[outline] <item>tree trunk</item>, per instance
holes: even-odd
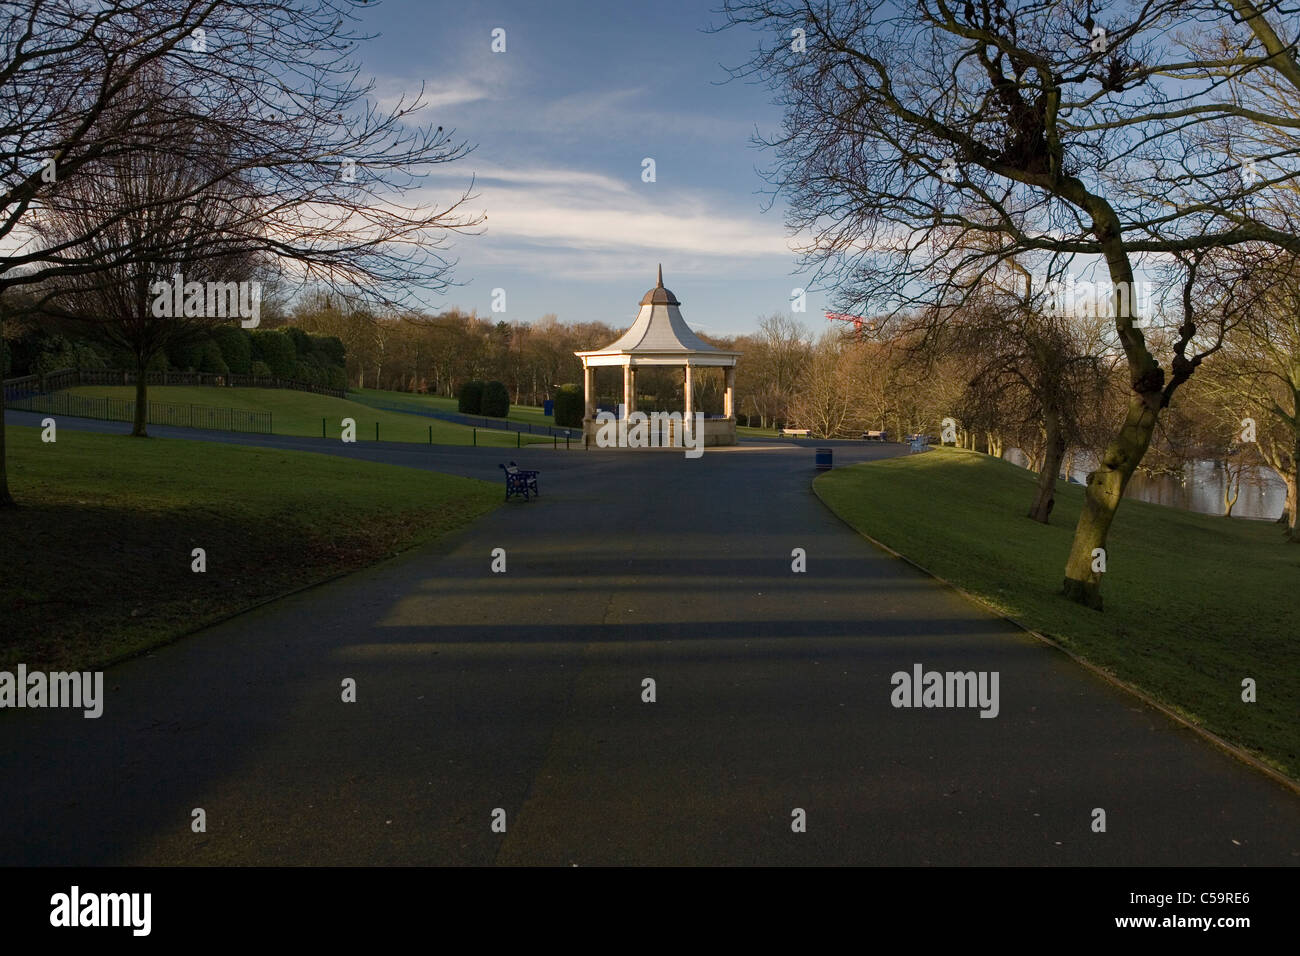
[[[1287,540],[1293,543],[1300,543],[1300,537],[1297,533],[1295,517],[1297,493],[1297,477],[1293,474],[1286,477],[1286,498],[1282,515],[1278,520],[1285,528],[1285,533]]]
[[[1027,461],[1027,466],[1030,471],[1041,472],[1041,457],[1038,448],[1021,449],[1025,454]]]
[[[1039,471],[1035,497],[1028,514],[1031,519],[1045,524],[1049,523],[1050,514],[1054,506],[1054,497],[1057,478],[1065,450],[1064,434],[1058,417],[1053,414],[1048,414],[1045,421],[1046,431],[1042,465]]]
[[[1224,516],[1230,519],[1234,507],[1239,497],[1240,483],[1240,470],[1234,475],[1231,462],[1225,462]]]
[[[1300,427],[1295,432],[1294,445],[1291,456],[1290,467],[1284,473],[1287,490],[1284,516],[1286,520],[1286,537],[1289,542],[1300,543],[1300,528],[1297,524],[1297,491],[1300,480]],[[1300,395],[1297,395],[1297,413],[1300,418]]]
[[[1073,600],[1098,610],[1102,608],[1100,589],[1102,573],[1094,570],[1094,550],[1105,548],[1108,532],[1127,485],[1148,447],[1156,424],[1159,408],[1159,393],[1146,397],[1136,391],[1130,398],[1128,412],[1119,432],[1106,449],[1099,467],[1089,474],[1085,491],[1085,500],[1076,528],[1065,570],[1063,594]]]
[[[16,507],[16,503],[10,494],[7,478],[6,435],[4,419],[5,409],[5,400],[3,385],[0,383],[0,508]],[[0,379],[3,379],[4,357],[4,351],[5,347],[2,340],[0,340]]]
[[[1133,288],[1133,270],[1123,243],[1118,215],[1103,201],[1089,195],[1086,199],[1114,289],[1115,331],[1125,354],[1131,390],[1127,411],[1123,424],[1102,455],[1099,467],[1088,475],[1084,501],[1067,560],[1062,592],[1067,598],[1097,610],[1102,610],[1101,581],[1103,571],[1093,570],[1097,565],[1106,566],[1105,548],[1110,527],[1128,483],[1147,450],[1165,401],[1165,372],[1147,348],[1144,335],[1133,323],[1131,296],[1122,295],[1120,290]]]
[[[148,407],[146,370],[148,358],[140,354],[137,358],[137,378],[135,392],[134,420],[131,435],[135,437],[148,437],[147,432]]]

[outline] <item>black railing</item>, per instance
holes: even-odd
[[[264,434],[272,434],[272,412],[256,411],[195,404],[148,401],[147,406],[147,424]],[[6,401],[9,408],[42,414],[123,422],[134,422],[135,400],[77,395],[61,391],[50,393],[29,395]]]
[[[146,384],[153,386],[253,387],[289,389],[327,395],[338,398],[347,398],[346,390],[286,379],[230,373],[226,374],[168,371],[146,371]],[[64,373],[53,373],[47,377],[46,390],[55,390],[73,385],[135,385],[136,372],[124,370],[81,370],[73,373],[77,381],[53,383],[53,377]]]
[[[134,371],[105,369],[96,370],[66,369],[42,374],[4,380],[5,402],[17,400],[27,395],[55,392],[78,386],[133,386],[137,379]],[[342,398],[347,398],[347,390],[284,379],[247,375],[165,371],[146,371],[146,384],[153,386],[251,387],[289,389]]]
[[[433,418],[451,423],[486,429],[491,429],[529,434],[571,438],[580,435],[581,428],[566,428],[552,425],[513,421],[500,418],[492,418],[433,408],[425,404],[366,395],[362,392],[351,392],[347,395],[350,400],[375,409]]]

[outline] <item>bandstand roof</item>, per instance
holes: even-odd
[[[685,365],[732,366],[741,353],[719,349],[701,340],[686,323],[680,312],[680,303],[672,292],[665,287],[660,265],[657,284],[643,296],[637,316],[631,327],[620,337],[604,348],[592,351],[575,353],[587,366],[615,365]]]

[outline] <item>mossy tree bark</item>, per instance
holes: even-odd
[[[1097,549],[1105,550],[1109,530],[1127,484],[1148,448],[1160,408],[1136,393],[1131,399],[1123,426],[1106,450],[1100,466],[1089,475],[1085,491],[1085,499],[1066,566],[1062,592],[1073,600],[1099,610],[1103,607],[1100,591],[1102,573],[1094,570]]]

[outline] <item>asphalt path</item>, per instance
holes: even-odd
[[[811,493],[816,442],[752,443],[689,460],[680,452],[453,448],[151,429],[151,433],[331,453],[500,481],[499,461],[540,469],[541,498],[508,504],[452,537],[253,611],[108,670],[103,717],[53,710],[0,710],[0,864],[778,864],[1293,865],[1300,861],[1300,797],[1117,688],[867,542],[840,522]],[[894,708],[891,674],[923,669],[999,673],[999,715],[983,719],[976,708]],[[902,445],[836,444],[836,465],[906,452]],[[62,419],[59,427],[121,432],[125,426]],[[806,550],[807,572],[792,572],[792,549]],[[494,548],[506,549],[506,573],[491,572]],[[193,809],[206,811],[206,833],[191,831]],[[356,680],[356,703],[341,700],[345,678]],[[1106,811],[1106,832],[1093,832],[1095,808]],[[41,417],[9,412],[8,421],[29,425]],[[645,678],[655,681],[655,702],[643,701]],[[806,833],[792,828],[795,810],[805,811]],[[495,810],[504,811],[505,833],[492,829]]]

